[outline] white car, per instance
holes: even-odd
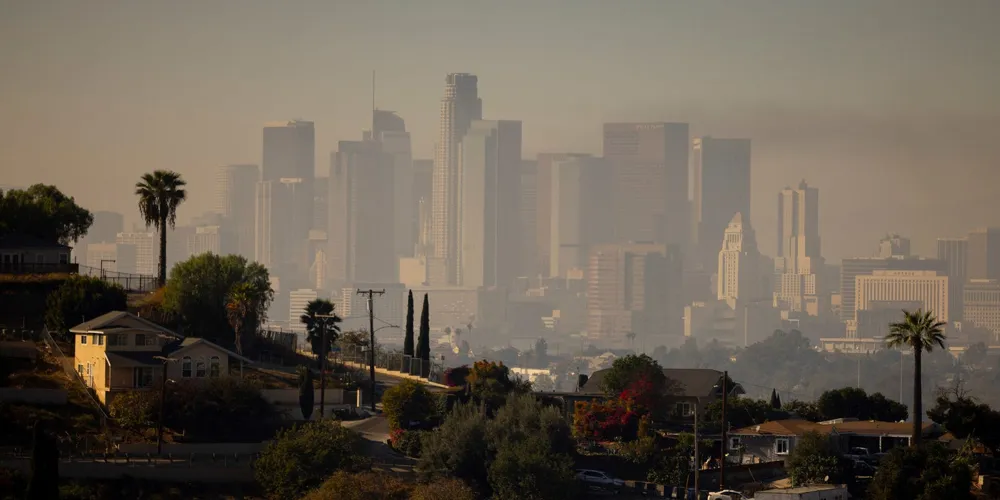
[[[750,500],[739,492],[731,490],[721,490],[723,491],[713,492],[709,493],[708,500]]]
[[[609,487],[621,487],[624,485],[624,481],[609,475],[603,471],[584,469],[576,470],[576,475],[577,479],[590,486]]]

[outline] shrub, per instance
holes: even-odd
[[[476,500],[477,497],[474,490],[461,481],[453,478],[443,478],[430,483],[418,485],[413,491],[410,500],[439,500],[443,499],[452,500]]]
[[[418,458],[421,452],[422,440],[427,431],[397,429],[390,432],[389,442],[393,449],[409,457]]]
[[[328,479],[317,489],[305,496],[302,500],[407,500],[410,496],[411,486],[391,475],[370,472],[350,473],[343,471],[338,471]]]
[[[121,286],[108,283],[97,278],[82,276],[73,276],[65,281],[56,291],[48,296],[46,304],[45,324],[47,328],[57,335],[62,335],[75,325],[81,322],[82,318],[89,320],[106,313],[117,310],[125,310],[127,306],[127,294]]]
[[[434,397],[424,385],[412,380],[404,380],[404,381],[386,390],[382,398],[383,410],[388,421],[391,429],[408,429],[413,422],[426,423],[433,417],[436,405]]]
[[[218,379],[200,380],[187,380],[168,385],[165,409],[165,425],[172,429],[183,431],[189,440],[235,441],[242,442],[267,439],[272,436],[279,423],[278,415],[272,406],[263,398],[257,385],[237,378],[223,377]]]
[[[275,440],[269,443],[254,463],[254,470],[257,481],[273,500],[298,499],[307,491],[320,485],[324,478],[337,471],[354,472],[368,465],[362,454],[362,440],[358,435],[334,421],[314,421],[280,432]]]
[[[122,427],[134,431],[142,431],[153,425],[158,398],[154,393],[145,391],[129,391],[117,395],[113,398],[109,407],[110,416]]]
[[[465,385],[467,377],[468,377],[471,371],[468,365],[463,365],[461,366],[447,369],[444,373],[444,380],[446,385],[450,387],[459,387]]]

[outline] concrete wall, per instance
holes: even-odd
[[[258,443],[164,443],[163,448],[163,455],[171,454],[179,458],[186,458],[193,454],[210,456],[211,454],[232,456],[237,454],[242,455],[249,455],[257,453],[265,447],[268,442]],[[118,444],[118,452],[139,455],[156,454],[156,443],[151,443]]]
[[[59,389],[30,389],[8,388],[0,388],[0,401],[5,402],[14,402],[45,405],[65,405],[67,402],[67,391]]]

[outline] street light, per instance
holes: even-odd
[[[159,412],[157,428],[157,456],[162,453],[163,430],[164,416],[164,404],[166,395],[167,373],[167,363],[177,361],[177,359],[163,356],[157,356],[152,357],[162,362],[161,390],[159,408]]]
[[[104,264],[107,263],[116,263],[116,259],[101,259],[99,264],[101,276],[101,280],[105,279],[105,275]]]

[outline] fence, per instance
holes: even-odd
[[[127,291],[132,292],[152,292],[158,289],[158,279],[154,276],[104,270],[85,265],[79,265],[79,274],[81,275],[99,278],[105,282],[119,285]]]
[[[381,346],[376,345],[375,353],[375,367],[420,377],[436,383],[443,383],[444,368],[442,363],[432,360],[425,362],[418,358],[404,355],[400,350],[388,350]],[[341,360],[366,365],[371,365],[371,353],[366,346],[349,345],[340,347],[340,352],[335,351],[333,355]]]

